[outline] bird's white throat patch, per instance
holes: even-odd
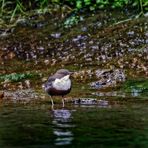
[[[54,88],[58,90],[66,90],[70,89],[71,85],[71,80],[69,79],[70,75],[65,76],[63,78],[59,79],[58,78],[54,80],[56,81],[52,81],[54,82],[52,83]]]

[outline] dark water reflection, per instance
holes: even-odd
[[[45,103],[38,105],[25,105],[27,106],[19,105],[7,105],[1,104],[0,111],[0,147],[5,148],[13,148],[17,147],[22,148],[31,148],[64,147],[129,147],[148,147],[148,112],[147,103],[125,103],[117,101],[119,102],[112,104],[109,102],[104,108],[99,105],[73,105],[69,106],[68,104],[64,109],[60,105],[56,106],[52,111],[49,104]]]

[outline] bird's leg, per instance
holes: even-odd
[[[54,104],[52,97],[50,96],[52,107],[53,110]]]
[[[62,95],[62,101],[63,107],[62,105],[63,109],[65,105],[64,101],[64,97]]]

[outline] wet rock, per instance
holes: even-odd
[[[57,39],[61,37],[61,33],[52,33],[51,36],[52,37]]]
[[[126,35],[132,36],[136,33],[134,31],[130,31],[126,33],[128,34]]]
[[[81,98],[73,100],[73,103],[76,104],[85,104],[86,105],[97,104],[97,99],[91,98]]]
[[[5,89],[4,94],[5,94],[3,98],[3,100],[11,100],[15,102],[20,101],[27,101],[25,102],[37,100],[39,98],[39,94],[38,94],[32,89],[23,89],[25,90],[20,90],[10,91],[6,91]]]
[[[114,70],[106,69],[102,70],[104,69],[100,69],[96,70],[96,75],[97,79],[98,79],[100,80],[90,83],[90,85],[91,87],[96,89],[100,88],[109,87],[117,86],[115,85],[120,82],[124,82],[126,78],[124,73],[122,69],[118,69]]]
[[[85,35],[79,35],[71,40],[74,42],[78,42],[84,40],[88,39],[87,38],[87,36]]]
[[[73,99],[73,103],[75,104],[84,105],[95,105],[104,106],[108,106],[109,104],[110,103],[106,100],[98,100],[94,98],[79,98],[77,99]]]

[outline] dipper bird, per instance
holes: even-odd
[[[59,70],[53,75],[49,77],[46,83],[42,85],[42,86],[45,91],[46,92],[48,93],[51,99],[52,107],[53,109],[54,103],[52,97],[53,96],[62,96],[63,108],[64,106],[64,101],[63,96],[67,94],[71,91],[71,84],[70,75],[74,73],[69,71],[70,70],[65,69],[61,69]]]

